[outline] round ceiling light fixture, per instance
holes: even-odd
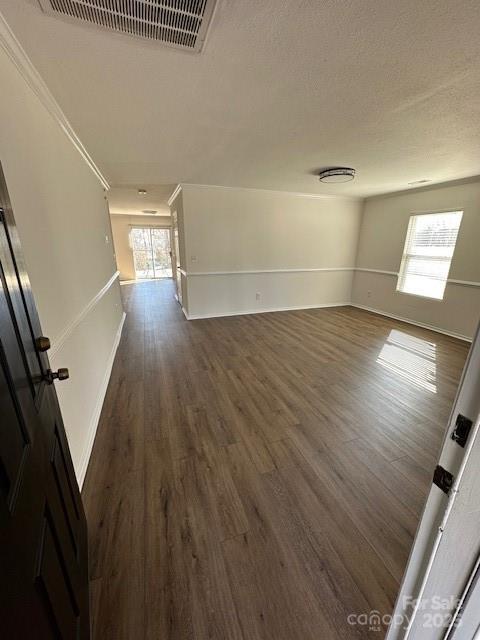
[[[354,179],[355,175],[355,169],[346,167],[329,167],[329,168],[322,169],[318,175],[320,181],[326,183],[342,183],[350,181]]]

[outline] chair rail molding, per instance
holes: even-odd
[[[246,275],[258,274],[289,273],[324,272],[329,272],[346,271],[372,273],[397,277],[400,274],[396,271],[392,271],[362,267],[330,267],[308,268],[269,269],[236,270],[222,271],[189,271],[177,266],[177,270],[186,277],[209,276]],[[463,286],[480,287],[480,282],[455,279],[450,278],[446,280],[448,284],[454,284]]]
[[[375,273],[394,276],[398,276],[399,275],[397,271],[390,271],[386,270],[369,268],[361,267],[355,267],[355,269],[353,270],[360,272]]]
[[[52,346],[50,352],[50,357],[52,358],[57,354],[68,338],[82,321],[111,287],[118,277],[120,272],[117,270],[102,288],[95,295],[81,311],[65,328],[59,336],[52,340]]]
[[[360,272],[375,273],[393,276],[398,277],[400,272],[395,271],[391,271],[369,268],[359,267],[355,267],[354,270]],[[447,284],[454,284],[463,286],[476,287],[480,287],[480,282],[476,281],[470,281],[451,278],[446,279]]]
[[[355,267],[331,267],[309,268],[274,269],[243,270],[231,271],[213,271],[197,272],[187,271],[183,268],[177,267],[181,274],[186,277],[207,276],[245,275],[264,274],[287,273],[327,272],[350,271],[354,271]]]

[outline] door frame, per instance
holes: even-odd
[[[167,225],[158,225],[136,224],[129,224],[130,232],[136,229],[147,229],[151,230],[153,229],[164,230],[168,231],[169,241],[169,247],[170,245],[169,253],[172,275],[173,276],[162,276],[156,277],[154,274],[153,278],[144,278],[150,280],[174,277],[174,268],[172,254],[172,231],[171,226]],[[135,261],[135,250],[132,242],[131,244],[132,254],[134,266],[135,276],[136,281],[137,279],[137,273]],[[153,253],[153,244],[152,246],[152,255]],[[154,271],[155,274],[155,267],[153,267]]]
[[[173,276],[175,287],[175,298],[183,309],[183,298],[181,274],[181,260],[179,246],[178,212],[176,208],[172,208],[171,213],[172,224],[171,227],[171,238],[172,262]]]
[[[386,640],[423,640],[427,638],[455,638],[452,634],[446,636],[447,628],[443,627],[419,631],[419,625],[424,624],[439,604],[439,600],[432,601],[432,597],[440,598],[446,593],[453,597],[452,604],[441,611],[453,617],[457,615],[458,601],[468,584],[479,552],[467,544],[462,545],[447,534],[455,527],[472,527],[472,518],[467,522],[465,510],[459,509],[459,494],[463,499],[472,488],[472,469],[480,467],[480,324],[473,340],[464,368],[445,433],[438,464],[453,475],[453,485],[447,493],[433,483],[417,529],[407,566],[400,588]],[[452,437],[459,414],[472,420],[472,426],[465,447],[460,446]],[[480,526],[480,507],[477,520]]]

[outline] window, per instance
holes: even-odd
[[[461,210],[452,212],[414,215],[410,218],[397,286],[398,291],[430,298],[443,299],[451,262],[463,213]]]

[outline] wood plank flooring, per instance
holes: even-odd
[[[126,285],[122,287],[127,317],[107,393],[83,493],[89,523],[93,637],[102,640],[341,640],[384,637],[385,629],[377,631],[348,623],[347,615],[375,610],[390,613],[407,559],[468,347],[464,342],[350,307],[273,313],[186,322],[173,296],[172,280]]]

